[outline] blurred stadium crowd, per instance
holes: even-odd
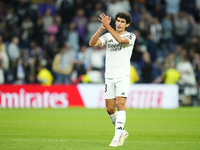
[[[200,0],[97,0],[99,1],[91,0],[0,0],[0,84],[6,84],[10,83],[15,84],[41,83],[46,85],[57,84],[96,83],[104,83],[104,73],[105,47],[89,47],[88,44],[90,38],[100,26],[98,19],[99,14],[104,13],[112,17],[111,27],[115,25],[114,17],[117,12],[124,11],[130,13],[132,17],[132,22],[128,30],[135,33],[137,39],[135,45],[134,52],[131,58],[132,82],[143,83],[154,83],[179,84],[181,90],[186,94],[192,95],[197,94],[200,78]]]

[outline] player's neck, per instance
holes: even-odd
[[[126,31],[117,31],[118,34],[121,35]]]

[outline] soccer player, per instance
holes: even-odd
[[[124,125],[126,120],[125,105],[126,99],[129,93],[130,79],[130,59],[134,45],[136,37],[134,34],[126,31],[127,28],[130,24],[132,19],[129,13],[122,12],[118,12],[115,17],[115,21],[116,31],[110,25],[111,17],[105,15],[104,13],[100,15],[98,19],[102,23],[100,27],[90,40],[89,43],[90,46],[101,46],[106,45],[106,59],[105,82],[105,100],[107,111],[113,124],[115,125],[115,132],[114,137],[112,141],[109,146],[113,147],[122,146],[125,140],[128,136],[128,132],[124,129]],[[107,29],[108,33],[106,33],[100,37],[102,31]],[[116,110],[117,107],[117,112]]]

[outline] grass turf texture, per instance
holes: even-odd
[[[68,108],[66,109],[0,109],[0,150],[79,150],[108,150],[112,149],[129,150],[200,150],[200,108],[182,108],[170,110],[156,109],[127,109],[127,121],[125,127],[129,133],[129,137],[125,142],[123,147],[112,148],[108,146],[110,143],[114,135],[114,127],[111,123],[105,109]]]

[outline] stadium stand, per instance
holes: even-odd
[[[53,84],[57,83],[58,79],[63,72],[58,68],[62,68],[61,63],[53,66],[53,62],[55,62],[55,56],[59,55],[61,49],[67,48],[71,51],[63,50],[63,54],[59,56],[61,61],[63,57],[71,59],[72,63],[72,69],[67,74],[68,78],[67,84],[72,84],[83,83],[80,76],[89,74],[93,71],[98,71],[101,79],[99,81],[103,82],[104,63],[103,65],[104,55],[100,55],[103,60],[95,62],[95,66],[100,66],[99,68],[94,66],[94,59],[90,58],[96,53],[103,54],[104,48],[92,49],[88,46],[88,41],[100,24],[96,19],[100,13],[104,12],[112,16],[117,11],[128,11],[132,17],[132,23],[128,30],[135,33],[137,37],[133,54],[131,58],[131,64],[136,70],[139,76],[139,80],[135,83],[144,83],[153,84],[155,80],[163,75],[170,67],[171,60],[179,72],[181,76],[179,81],[181,93],[187,91],[188,87],[192,87],[194,91],[189,91],[191,97],[195,97],[191,101],[198,101],[200,98],[199,88],[200,76],[200,0],[194,0],[190,1],[186,0],[102,0],[97,1],[85,0],[20,0],[13,1],[11,0],[0,0],[0,84],[40,84],[40,80],[37,78],[39,71],[37,66],[41,65],[49,71],[50,71],[54,79]],[[168,61],[169,55],[173,55],[173,59]],[[111,25],[115,24],[113,17]],[[186,65],[189,71],[183,69]],[[152,73],[146,77],[146,72]],[[165,83],[162,79],[159,83]],[[63,60],[63,63],[67,62],[67,60]],[[192,81],[187,81],[190,79],[195,79]],[[88,79],[89,82],[95,81]],[[188,92],[184,94],[188,96]],[[97,64],[99,62],[102,64]]]

